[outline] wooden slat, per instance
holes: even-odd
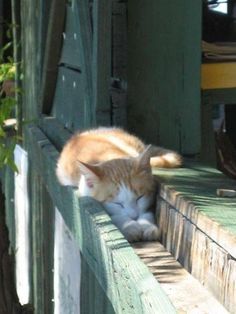
[[[201,66],[201,86],[202,90],[213,89],[236,88],[236,62],[220,62],[216,63],[203,63]]]
[[[91,68],[92,62],[92,32],[90,19],[89,4],[87,0],[71,0],[74,6],[75,18],[78,24],[78,32],[81,38],[82,52],[81,50],[83,64],[82,67],[82,71],[84,76],[83,78],[85,87],[84,94],[86,103],[86,107],[84,118],[84,125],[89,128],[95,124],[95,114],[93,104],[93,99],[92,66]]]
[[[128,96],[128,125],[130,130],[143,137],[147,142],[157,143],[161,145],[181,151],[185,154],[195,154],[200,152],[200,67],[201,53],[200,49],[201,29],[201,1],[171,1],[151,0],[145,3],[140,0],[129,0],[128,5],[129,16],[128,21],[128,75],[129,79]]]
[[[82,45],[79,30],[80,30],[79,21],[76,20],[76,16],[75,11],[76,7],[71,3],[71,5],[67,5],[66,16],[66,20],[65,29],[63,33],[63,45],[61,53],[60,63],[68,65],[77,69],[81,69],[82,67],[83,62],[82,57],[83,56],[82,51]]]
[[[185,270],[179,262],[175,260],[173,256],[158,242],[147,242],[143,243],[136,243],[132,245],[135,251],[141,259],[146,264],[157,279],[164,290],[176,308],[178,313],[192,313],[217,314],[215,313],[227,314],[228,312],[214,297],[209,291],[205,288],[192,276]],[[217,281],[213,280],[214,284]]]
[[[144,265],[140,261],[127,242],[111,222],[111,220],[104,211],[100,204],[89,198],[81,198],[79,202],[77,195],[71,189],[60,186],[57,182],[55,174],[55,169],[58,153],[45,136],[36,126],[28,130],[28,140],[30,159],[35,170],[40,174],[55,205],[60,210],[67,225],[74,236],[86,261],[94,273],[100,285],[106,293],[112,304],[116,313],[175,313],[175,311],[173,307],[155,279]]]
[[[56,148],[60,152],[62,148],[72,135],[72,134],[69,130],[65,128],[65,126],[61,123],[55,117],[51,117],[45,116],[39,121],[39,125],[41,129],[42,129],[44,133],[50,141]]]
[[[213,168],[195,165],[188,169],[184,168],[176,170],[165,171],[163,170],[154,171],[158,175],[162,182],[160,194],[161,196],[157,203],[160,219],[159,223],[162,231],[162,240],[167,249],[180,261],[182,265],[205,285],[230,312],[234,311],[236,304],[236,292],[235,288],[236,264],[235,260],[236,254],[236,215],[235,210],[236,202],[235,198],[228,199],[217,196],[216,191],[218,188],[235,189],[235,181],[227,178],[217,170]]]
[[[67,67],[60,67],[58,73],[57,82],[57,86],[53,103],[52,115],[65,125],[65,127],[73,131],[77,129],[82,129],[89,126],[86,123],[88,113],[87,102],[85,77],[81,72],[66,68]]]
[[[228,178],[217,170],[213,168],[201,165],[198,166],[190,165],[191,167],[172,170],[154,170],[154,174],[157,174],[163,181],[160,194],[163,199],[164,199],[188,219],[201,230],[227,251],[236,259],[236,211],[235,213],[236,202],[235,198],[228,199],[217,196],[215,191],[219,188],[235,189],[235,181]]]
[[[51,6],[49,19],[49,23],[47,36],[46,47],[42,80],[41,103],[42,112],[45,114],[49,114],[51,112],[57,77],[58,65],[61,52],[62,38],[62,34],[64,29],[65,13],[66,5],[65,7],[66,1],[64,0],[53,0]]]
[[[94,108],[96,115],[96,125],[111,125],[111,110],[110,95],[111,73],[111,1],[101,0],[94,0],[93,7],[93,58],[92,62],[93,76],[93,90]]]
[[[113,0],[112,3],[112,77],[117,78],[121,80],[127,81],[127,34],[128,30],[127,21],[128,20],[127,15],[127,2],[122,2],[122,3],[117,0]]]

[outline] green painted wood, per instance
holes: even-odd
[[[93,90],[94,108],[96,115],[96,125],[111,125],[111,108],[110,95],[111,73],[111,5],[111,1],[101,0],[95,0],[93,3],[93,57],[92,61],[93,77]]]
[[[234,88],[230,88],[226,89],[222,89],[206,90],[202,91],[202,104],[205,105],[224,104],[236,104],[236,89]]]
[[[45,10],[47,10],[52,0],[49,0],[46,5],[42,0],[38,0],[29,3],[27,0],[21,0],[21,35],[22,41],[21,45],[22,49],[22,64],[24,65],[22,68],[23,79],[22,84],[22,88],[24,92],[22,95],[22,117],[24,121],[29,121],[36,120],[41,113],[42,109],[41,103],[42,89],[41,82],[43,65],[45,42],[45,35],[48,22],[48,14],[45,14]]]
[[[58,72],[56,88],[53,103],[52,114],[68,128],[72,130],[90,127],[94,122],[93,98],[92,75],[92,37],[89,12],[89,4],[84,0],[80,1],[74,0],[67,6],[67,22],[62,51],[62,55]],[[68,52],[74,49],[73,56]]]
[[[71,130],[82,129],[88,127],[88,122],[86,117],[89,115],[88,109],[89,111],[87,100],[87,93],[84,79],[85,79],[84,75],[80,72],[75,70],[64,67],[60,67],[58,73],[57,86],[53,103],[52,115],[65,125],[65,127]]]
[[[12,14],[12,24],[16,26],[12,28],[13,36],[13,55],[14,61],[16,65],[15,79],[15,83],[16,89],[20,90],[22,86],[21,77],[21,71],[20,67],[21,57],[21,47],[19,44],[21,40],[21,31],[20,33],[21,18],[20,1],[12,0],[11,0]],[[22,134],[22,104],[20,92],[15,94],[16,104],[17,104],[16,109],[17,129],[18,135],[21,136]]]
[[[14,200],[14,174],[13,172],[9,167],[0,170],[0,179],[2,186],[2,191],[5,197],[5,209],[6,207],[5,215],[7,227],[8,227],[10,244],[11,247],[14,251],[15,245],[15,221]]]
[[[63,124],[59,122],[56,118],[52,117],[45,116],[39,121],[39,125],[42,130],[47,137],[56,148],[59,152],[61,150],[64,145],[69,139],[72,135],[72,134],[69,130],[65,128]]]
[[[101,289],[98,281],[95,275],[83,257],[81,256],[81,297],[80,296],[81,302],[81,314],[92,314],[98,312],[104,314],[111,314],[115,313],[111,303],[107,297],[105,292]]]
[[[157,143],[180,151],[185,154],[197,154],[200,150],[200,63],[201,5],[201,1],[188,1],[184,0],[178,1],[150,0],[147,4],[140,0],[130,0],[128,5],[129,16],[128,21],[128,87],[128,125],[130,130],[141,136],[148,142]]]
[[[86,0],[72,0],[72,4],[74,5],[75,18],[78,23],[78,32],[81,36],[82,50],[81,52],[83,61],[83,66],[82,70],[84,73],[85,94],[86,104],[85,108],[86,108],[84,119],[84,124],[87,128],[95,124],[95,114],[93,104],[93,91],[92,70],[91,66],[92,62],[92,33],[90,17],[89,6],[89,2]]]
[[[45,114],[49,114],[51,111],[54,94],[56,85],[56,81],[58,69],[58,64],[60,56],[62,41],[62,33],[64,28],[65,14],[66,6],[65,8],[66,0],[53,0],[51,4],[50,12],[49,17],[49,23],[48,27],[46,45],[44,61],[44,66],[42,78],[42,93],[41,91],[42,112]]]
[[[54,204],[61,212],[65,221],[75,238],[80,248],[82,254],[89,266],[93,271],[100,285],[105,292],[112,304],[116,313],[158,313],[176,313],[173,307],[155,279],[141,262],[128,243],[117,229],[111,222],[111,220],[105,212],[100,204],[89,198],[82,198],[79,200],[76,194],[72,189],[60,186],[57,182],[55,174],[55,169],[58,153],[45,136],[38,128],[34,127],[28,131],[28,144],[31,163],[34,168],[41,176],[52,199]]]
[[[63,45],[61,53],[60,64],[64,64],[77,69],[81,69],[82,67],[83,62],[82,57],[82,45],[80,35],[78,32],[79,28],[78,22],[80,22],[76,20],[75,9],[75,7],[72,2],[67,4],[66,15],[66,20],[65,29],[63,33]]]
[[[160,195],[164,199],[195,225],[204,233],[235,258],[236,256],[236,213],[235,209],[236,205],[236,198],[223,198],[216,195],[216,190],[220,188],[229,189],[235,189],[235,181],[227,177],[217,170],[208,166],[189,164],[188,168],[184,168],[172,170],[154,170],[154,174],[157,174],[162,183]]]

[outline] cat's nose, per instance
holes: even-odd
[[[137,220],[139,216],[137,212],[135,211],[133,211],[129,213],[129,217],[133,220]]]

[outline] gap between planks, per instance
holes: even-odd
[[[141,242],[132,244],[133,249],[143,262],[147,265],[149,269],[158,281],[165,292],[176,309],[177,313],[182,314],[224,314],[229,313],[215,298],[215,297],[192,276],[183,268],[179,262],[175,260],[173,256],[167,251],[163,245],[158,242]]]

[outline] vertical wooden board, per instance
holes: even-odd
[[[117,0],[113,0],[112,3],[112,77],[127,81],[127,30],[128,32],[127,25],[127,2],[118,2]]]
[[[82,129],[88,127],[85,116],[88,108],[87,107],[84,82],[84,76],[80,72],[66,68],[67,67],[60,67],[58,73],[57,86],[53,106],[52,115],[64,124],[69,130],[73,131],[77,129]]]
[[[89,13],[90,8],[89,4],[87,0],[72,0],[72,4],[74,7],[75,21],[77,21],[78,32],[80,36],[81,40],[82,52],[82,58],[83,66],[82,64],[83,73],[84,77],[83,77],[85,89],[84,92],[85,102],[84,123],[87,127],[93,126],[95,123],[95,114],[93,94],[93,89],[92,70],[93,72],[92,63],[92,33],[90,15],[90,11]]]
[[[60,63],[69,65],[78,69],[81,69],[82,67],[83,62],[82,58],[83,54],[82,50],[82,46],[78,25],[79,21],[76,20],[75,7],[71,1],[71,4],[67,4],[66,15],[66,20],[65,29],[63,33],[63,45],[61,53]]]
[[[201,92],[200,88],[201,84],[201,80],[200,76],[201,72],[201,51],[202,17],[201,19],[202,11],[202,1],[184,0],[183,33],[183,70],[182,77],[183,87],[183,100],[180,104],[180,113],[181,137],[181,152],[188,155],[193,155],[200,152],[201,142]]]
[[[112,125],[123,127],[127,127],[127,91],[126,91],[123,89],[116,88],[112,88],[111,91],[111,95],[112,113],[111,111],[112,115],[111,121],[112,119]]]
[[[41,24],[46,24],[48,23],[46,39],[44,57],[44,61],[42,75],[41,100],[41,109],[44,114],[50,114],[51,110],[56,86],[56,82],[58,71],[58,65],[61,51],[62,39],[62,33],[64,28],[65,16],[65,0],[51,0],[50,12],[48,17],[48,21],[46,20],[47,16],[41,16]],[[43,34],[41,32],[41,38],[39,35],[40,43],[42,43],[42,38]],[[41,45],[39,49],[42,49]]]
[[[151,0],[148,4],[140,1],[128,1],[129,22],[128,29],[128,57],[129,61],[128,68],[128,83],[129,87],[128,96],[128,123],[130,130],[140,135],[148,142],[158,143],[175,149],[179,148],[180,136],[180,120],[179,103],[183,101],[182,88],[182,33],[183,5],[182,1],[178,2],[171,2]]]
[[[97,125],[111,125],[111,108],[110,95],[111,73],[111,5],[112,1],[100,0],[94,0],[93,7],[93,56],[92,63],[93,85],[93,96],[95,116],[95,120]]]
[[[190,92],[185,95],[186,79],[191,84],[191,75],[185,76],[185,74],[192,71],[190,62],[185,65],[186,54],[184,49],[189,44],[184,29],[192,26],[185,23],[185,16],[189,8],[185,4],[185,0],[176,2],[172,1],[153,0],[146,3],[142,1],[131,1],[128,2],[129,21],[128,30],[128,39],[129,43],[128,52],[128,82],[129,86],[128,99],[128,123],[130,130],[139,134],[148,142],[158,143],[162,145],[188,153],[186,149],[186,144],[183,148],[182,139],[183,117],[185,114],[187,99],[193,99],[196,95],[195,89],[199,91],[199,86],[193,85]],[[190,138],[193,144],[195,141],[195,129],[190,126],[188,138]],[[196,116],[196,110],[193,110],[191,118],[191,124],[195,124]],[[191,144],[193,152],[198,152],[199,145]],[[187,111],[189,114],[192,106],[196,106],[196,101],[192,101]],[[191,58],[199,58],[196,52]],[[201,51],[199,46],[195,51]],[[188,1],[190,7],[193,3]],[[195,35],[193,31],[192,35],[193,39]],[[187,121],[186,122],[190,120],[190,113]]]
[[[81,292],[81,314],[92,314],[96,312],[103,314],[111,314],[115,313],[115,312],[110,301],[107,297],[101,286],[99,284],[96,277],[84,258],[82,256],[81,263],[82,261]]]
[[[13,249],[15,248],[15,213],[14,192],[15,187],[14,178],[14,173],[9,167],[5,167],[5,168],[0,170],[0,179],[2,186],[2,193],[4,194],[5,198],[5,207],[6,211],[5,214],[6,224],[9,230],[9,238],[12,250]]]
[[[22,0],[21,3],[21,34],[22,44],[21,42],[22,52],[22,61],[24,65],[22,68],[23,79],[22,86],[24,93],[22,93],[22,116],[25,121],[31,121],[37,119],[41,111],[39,100],[41,95],[42,87],[41,83],[43,65],[44,45],[43,43],[45,39],[43,38],[45,29],[44,28],[48,21],[46,20],[48,16],[43,14],[44,11],[43,0],[37,0],[29,2],[26,0]]]

